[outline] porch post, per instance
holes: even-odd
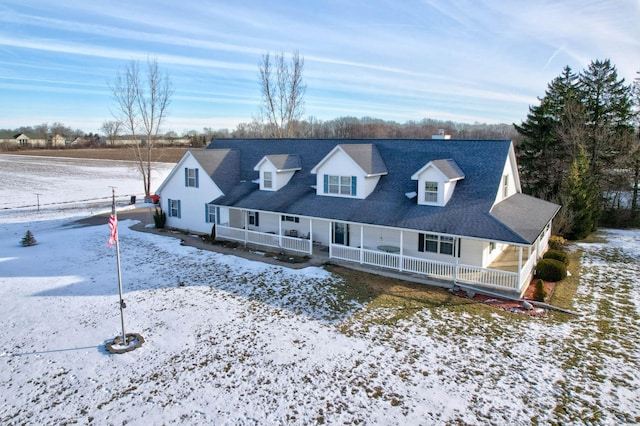
[[[309,220],[309,254],[312,255],[313,253],[313,220],[311,217]]]
[[[365,225],[361,224],[360,240],[359,259],[361,265],[363,262],[363,232],[364,226]]]
[[[453,244],[454,242],[453,251],[454,259],[453,278],[453,284],[457,284],[458,261],[459,258],[458,253],[458,248],[459,240],[458,238],[454,238]]]
[[[246,210],[241,210],[243,211],[244,221],[244,245],[246,246],[248,239],[248,215]]]
[[[282,247],[282,217],[280,214],[280,218],[278,222],[279,224],[278,237],[278,241],[279,247]]]
[[[518,284],[519,288],[521,284],[520,281],[521,274],[522,268],[522,261],[523,247],[521,246],[519,246],[518,261]]]
[[[403,231],[401,228],[400,233],[400,250],[399,267],[399,271],[402,272],[403,270]]]
[[[332,256],[332,244],[333,244],[332,240],[333,222],[334,221],[329,221],[329,257],[331,260]]]

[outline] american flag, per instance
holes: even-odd
[[[110,231],[110,237],[107,246],[110,247],[116,242],[117,238],[117,219],[115,215],[111,213],[108,223]]]

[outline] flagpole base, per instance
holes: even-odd
[[[108,352],[114,354],[120,354],[132,351],[138,348],[143,344],[145,340],[140,334],[136,333],[126,333],[126,342],[122,343],[122,336],[115,337],[112,341],[108,341],[105,346]]]

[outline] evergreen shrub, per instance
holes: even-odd
[[[550,237],[549,241],[549,245],[550,249],[555,250],[561,250],[565,247],[566,240],[561,236],[560,236],[555,235]]]
[[[563,251],[557,250],[555,250],[551,249],[553,250],[548,250],[543,256],[544,259],[554,259],[559,261],[567,265],[569,264],[569,257],[567,253]]]
[[[166,221],[166,213],[160,209],[156,208],[155,211],[154,216],[154,220],[155,228],[156,228],[160,229],[165,227]]]
[[[32,246],[37,244],[37,242],[34,236],[30,230],[27,230],[26,234],[25,235],[21,240],[21,244],[23,247],[27,247]]]
[[[535,284],[535,290],[533,296],[534,300],[541,302],[544,302],[547,296],[547,294],[546,290],[544,286],[544,282],[542,279],[538,279]]]
[[[566,277],[567,273],[567,269],[565,264],[559,260],[548,258],[540,260],[536,266],[536,276],[542,280],[555,282],[560,281]]]

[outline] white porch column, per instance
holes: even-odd
[[[278,241],[279,247],[282,247],[282,218],[280,215],[280,220],[278,221],[279,225],[278,236]]]
[[[454,243],[453,252],[454,258],[453,279],[453,283],[457,285],[457,276],[459,260],[458,251],[459,238],[454,238],[453,243]]]
[[[332,235],[333,225],[333,221],[329,221],[329,240],[328,238],[329,244],[329,258],[332,258]]]
[[[359,257],[360,264],[362,264],[364,259],[363,258],[363,233],[364,225],[361,224],[360,240],[360,244]]]
[[[521,246],[519,246],[518,259],[518,286],[520,286],[520,279],[522,268],[522,263],[523,247]]]
[[[403,236],[404,232],[401,228],[400,233],[400,250],[399,255],[400,253],[399,264],[399,271],[402,272],[403,270]]]
[[[309,220],[309,254],[312,255],[313,253],[313,220],[311,217]]]
[[[244,245],[246,246],[248,239],[248,214],[246,210],[242,210],[244,218]]]

